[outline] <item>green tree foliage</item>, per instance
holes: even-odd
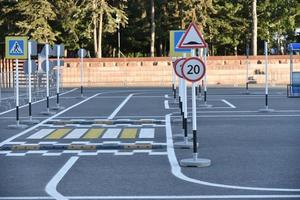
[[[49,1],[45,0],[23,0],[18,2],[14,11],[20,14],[20,17],[16,23],[17,28],[18,27],[20,35],[27,35],[36,40],[40,43],[49,43],[53,44],[56,40],[56,38],[59,34],[59,32],[54,30],[51,25],[56,18],[56,13],[53,11],[54,9],[53,5]]]
[[[208,44],[211,55],[235,55],[244,54],[246,45],[251,46],[253,22],[252,17],[252,0],[148,0],[62,0],[0,0],[0,39],[3,45],[5,35],[26,35],[43,43],[64,43],[67,49],[76,52],[77,48],[84,47],[90,51],[92,56],[98,57],[107,56],[112,56],[118,46],[117,33],[118,28],[121,34],[121,51],[128,56],[150,56],[151,35],[155,35],[155,52],[157,56],[167,56],[169,45],[169,30],[179,30],[186,29],[191,21],[196,22]],[[286,46],[289,42],[300,42],[300,36],[295,35],[295,29],[300,27],[300,0],[259,0],[257,3],[258,33],[257,37],[258,53],[263,53],[263,41],[268,39],[270,47],[279,49]],[[151,2],[154,2],[155,13],[154,17],[155,29],[151,29]]]

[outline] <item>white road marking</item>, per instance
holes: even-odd
[[[8,156],[24,156],[27,154],[25,153],[19,153],[11,152],[5,155]]]
[[[49,152],[45,153],[41,156],[61,156],[62,153],[61,152],[55,153],[57,152]]]
[[[168,100],[165,100],[164,103],[165,109],[170,109],[169,105]]]
[[[26,138],[29,139],[41,139],[45,137],[55,130],[56,129],[42,129],[37,132]]]
[[[236,108],[236,106],[235,106],[231,103],[224,99],[222,99],[222,103],[223,102],[228,105],[232,108]]]
[[[165,98],[169,98],[170,97],[166,94],[165,93]]]
[[[126,99],[117,107],[114,111],[107,119],[111,120],[112,119],[113,119],[122,108],[129,100],[134,94],[129,94],[131,95],[128,95]]]
[[[102,137],[102,139],[112,139],[117,138],[122,129],[114,128],[110,128],[109,130],[108,128]]]
[[[67,199],[85,199],[89,200],[89,199],[93,200],[100,199],[108,200],[117,199],[275,199],[279,198],[283,199],[292,198],[290,199],[299,198],[300,196],[300,195],[167,195],[163,196],[66,196]],[[20,197],[0,197],[0,200],[36,200],[40,199],[45,200],[49,200],[56,199],[52,197],[40,196],[32,196],[22,197],[18,196]]]
[[[181,172],[181,168],[177,160],[174,149],[173,144],[171,122],[170,118],[171,114],[169,114],[165,116],[166,122],[166,129],[167,147],[168,157],[171,168],[172,174],[178,178],[189,182],[207,186],[225,188],[234,189],[264,191],[270,191],[291,192],[299,192],[300,190],[300,189],[277,188],[272,188],[254,187],[250,187],[238,186],[221,184],[208,182],[195,179],[189,177],[185,175]]]
[[[49,152],[46,150],[30,150],[25,153],[29,154],[43,154]]]
[[[140,130],[139,137],[140,138],[154,138],[155,129],[153,128],[143,128]]]
[[[47,193],[48,194],[56,199],[63,200],[67,200],[69,199],[65,197],[56,190],[57,186],[64,176],[75,163],[78,159],[80,157],[74,157],[76,156],[72,157],[65,163],[65,164],[57,173],[49,182],[46,186],[45,190]]]
[[[74,88],[74,89],[67,91],[61,94],[62,95],[64,95],[74,91],[78,89],[79,88]],[[15,110],[15,108],[8,110],[0,113],[0,115],[2,115],[10,112]],[[45,98],[40,100],[39,100],[32,103],[32,105],[33,105],[40,102],[47,100]],[[28,105],[27,103],[26,105],[20,106],[19,109],[22,108],[27,107]],[[50,99],[55,98],[56,98],[56,94],[55,96],[51,96]]]
[[[97,96],[102,93],[98,93],[81,101],[69,107],[54,115],[44,120],[38,124],[35,125],[21,132],[20,133],[13,136],[5,140],[0,143],[0,147],[6,144],[19,137],[24,135],[33,130],[44,124],[60,115],[72,109],[77,106],[82,104],[83,103]]]
[[[265,117],[300,117],[300,115],[294,114],[296,115],[290,114],[292,115],[285,114],[287,115],[283,115],[277,114],[279,115],[205,115],[197,116],[197,118],[223,118],[221,117],[228,118],[242,118],[242,117],[246,118],[250,118]]]
[[[120,156],[130,156],[134,155],[134,152],[117,152],[113,155]]]
[[[64,139],[77,139],[79,138],[83,135],[89,130],[87,129],[76,129],[72,130],[69,134],[64,137]]]

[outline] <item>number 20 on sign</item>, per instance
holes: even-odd
[[[182,65],[182,74],[185,79],[191,82],[196,82],[202,79],[204,76],[206,72],[206,68],[204,63],[203,62],[203,61],[196,57],[193,57],[186,59],[184,63]]]

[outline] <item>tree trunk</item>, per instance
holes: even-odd
[[[257,0],[253,0],[252,3],[252,19],[253,23],[252,32],[252,43],[253,55],[256,56],[257,54],[257,15],[256,8]]]
[[[150,51],[151,57],[154,57],[154,53],[155,41],[155,11],[154,0],[151,0],[151,40]]]
[[[103,11],[101,7],[99,22],[98,33],[98,45],[97,58],[101,58],[102,56],[102,33],[103,17]]]
[[[93,31],[94,47],[95,54],[96,56],[98,51],[97,40],[97,21],[95,12],[94,10],[93,19]],[[95,10],[97,6],[96,4],[96,0],[93,0],[93,9]]]

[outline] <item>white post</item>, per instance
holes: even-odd
[[[171,67],[173,67],[172,74],[172,79],[173,87],[173,91],[174,103],[176,100],[176,75],[174,70],[174,66]],[[172,63],[173,65],[173,61],[174,61],[172,57]],[[176,61],[176,58],[175,59]]]
[[[207,76],[205,72],[204,79],[204,104],[207,105]],[[206,66],[206,64],[207,54],[206,56],[207,52],[207,48],[204,48],[203,53],[203,61]]]
[[[46,95],[47,97],[46,96],[47,100],[47,112],[49,112],[49,44],[46,44],[45,47],[46,64]]]
[[[57,108],[59,108],[59,101],[60,85],[60,45],[57,45]]]
[[[265,100],[265,105],[267,110],[268,108],[268,44],[265,40],[264,44],[265,60],[265,98],[266,98]]]
[[[31,55],[31,43],[29,40],[28,45],[28,81],[29,85],[28,89],[29,97],[29,120],[32,120],[32,112],[31,108],[32,98],[32,87],[31,78],[32,70]]]
[[[248,83],[249,79],[249,48],[247,44],[246,51],[246,92],[249,93],[249,81]]]
[[[19,117],[19,62],[17,58],[16,60],[16,116],[17,126],[21,125],[20,124]]]
[[[80,49],[80,56],[81,70],[80,69],[81,75],[81,79],[80,77],[81,83],[81,97],[83,97],[83,49]]]
[[[187,99],[188,101],[187,94],[187,84],[185,79],[183,79],[183,102],[184,118],[184,134],[185,138],[184,139],[186,144],[188,143],[188,139],[187,126],[187,117],[188,113],[187,108]],[[185,54],[184,52],[183,57],[186,58],[186,53]]]

